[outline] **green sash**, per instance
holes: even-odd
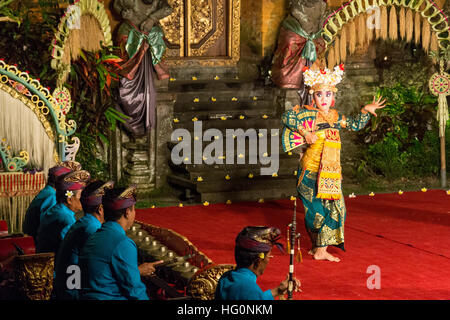
[[[148,35],[144,34],[133,27],[129,30],[128,39],[125,48],[128,54],[130,59],[137,53],[144,41],[147,41],[150,46],[150,49],[152,57],[152,63],[155,65],[159,63],[164,52],[166,48],[165,43],[163,39],[164,35],[162,29],[158,26],[154,26],[151,30]]]
[[[301,57],[309,60],[313,62],[317,60],[316,48],[313,41],[321,36],[322,28],[316,33],[310,36],[302,29],[300,23],[292,16],[290,15],[283,21],[282,26],[285,28],[293,32],[306,39],[307,41],[301,55]]]

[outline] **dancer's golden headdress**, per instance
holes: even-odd
[[[306,86],[310,87],[309,93],[312,94],[317,91],[325,89],[329,89],[330,91],[337,92],[336,85],[341,82],[344,74],[344,65],[340,64],[334,68],[334,71],[330,71],[328,68],[317,70],[313,70],[306,66],[303,70],[304,82]]]

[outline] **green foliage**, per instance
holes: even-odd
[[[363,157],[360,161],[357,170],[357,177],[362,180],[366,180],[377,175],[381,175],[387,179],[410,178],[422,176],[438,175],[440,166],[440,146],[438,134],[438,125],[436,119],[437,97],[420,91],[414,87],[405,87],[397,84],[391,87],[380,87],[377,91],[377,95],[385,97],[387,101],[387,106],[377,112],[378,117],[372,117],[371,124],[358,134],[359,142],[370,145],[363,150]],[[447,141],[450,140],[449,128],[447,130]]]
[[[107,164],[100,159],[99,145],[104,147],[108,145],[112,130],[116,128],[118,122],[125,122],[126,116],[115,110],[114,105],[113,91],[117,85],[118,76],[114,71],[121,59],[113,54],[115,47],[105,47],[97,53],[81,52],[78,60],[72,62],[70,75],[66,85],[72,95],[72,110],[67,114],[67,118],[75,120],[77,124],[75,135],[82,141],[76,159],[95,176],[103,178],[108,171]],[[11,22],[0,22],[0,58],[4,59],[6,63],[17,66],[19,70],[28,71],[31,76],[38,79],[44,87],[56,88],[56,72],[51,67],[51,44],[66,5],[57,0],[38,0],[35,7],[31,8],[22,3],[22,0],[0,0],[0,17],[7,12],[5,8],[9,9],[20,19],[21,23]],[[68,5],[74,1],[67,1]]]
[[[115,72],[121,59],[112,53],[115,47],[103,47],[99,52],[95,53],[82,51],[78,60],[72,62],[70,75],[66,85],[70,90],[73,98],[73,108],[71,112],[73,118],[77,123],[78,130],[76,135],[80,136],[81,142],[79,154],[86,165],[92,168],[93,172],[99,172],[107,168],[106,164],[101,162],[95,155],[97,148],[97,143],[101,142],[106,149],[109,142],[110,132],[115,130],[118,122],[124,122],[128,117],[114,108],[115,100],[112,94],[117,85],[117,81],[119,77]]]
[[[16,1],[14,0],[0,0],[0,21],[7,21],[14,22],[20,25],[21,21],[20,17],[17,13],[11,6],[11,4]]]

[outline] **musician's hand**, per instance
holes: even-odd
[[[159,260],[159,261],[148,263],[144,263],[138,266],[139,271],[141,276],[148,276],[152,275],[155,271],[155,266],[164,262],[163,260]]]
[[[286,294],[287,292],[288,287],[289,283],[289,274],[287,274],[287,276],[285,280],[283,280],[277,288],[272,289],[272,293],[274,297],[277,296]],[[302,292],[300,288],[301,284],[300,280],[296,279],[298,278],[293,277],[294,285],[294,292]]]

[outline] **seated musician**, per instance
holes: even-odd
[[[85,300],[149,300],[146,288],[140,277],[153,274],[155,270],[155,265],[163,262],[144,263],[138,266],[138,254],[136,244],[126,235],[126,231],[133,225],[135,218],[135,207],[136,199],[135,192],[136,186],[125,188],[117,188],[106,190],[102,201],[105,221],[100,229],[89,237],[80,253],[79,260],[81,275],[81,284],[80,299]]]
[[[90,178],[90,174],[84,170],[79,170],[68,173],[59,177],[56,182],[56,194],[57,204],[46,211],[42,214],[37,236],[36,249],[36,253],[49,252],[57,254],[59,247],[66,234],[72,225],[76,222],[75,213],[82,210],[80,200],[81,192],[85,187]]]
[[[31,203],[26,212],[23,224],[23,232],[33,237],[36,243],[37,234],[40,222],[40,218],[43,213],[52,207],[57,203],[56,198],[56,189],[55,184],[58,177],[69,172],[81,170],[81,166],[78,162],[72,161],[65,161],[49,169],[48,173],[47,184],[36,196]]]
[[[256,284],[257,277],[262,275],[271,257],[271,251],[274,244],[280,248],[282,245],[276,242],[279,238],[280,232],[277,228],[247,226],[238,235],[235,242],[235,251],[236,269],[227,272],[222,275],[217,286],[215,297],[218,300],[274,300],[275,297],[287,293],[288,283],[288,277],[280,283],[279,287],[264,291]],[[298,291],[300,287],[300,281],[294,278],[294,290]]]
[[[90,235],[97,231],[101,226],[104,221],[104,213],[102,204],[102,200],[105,190],[113,187],[114,183],[111,181],[106,182],[98,180],[90,183],[81,193],[81,202],[83,209],[85,215],[81,218],[70,228],[60,246],[55,264],[55,272],[56,272],[54,284],[56,293],[57,300],[74,300],[78,299],[79,291],[77,288],[69,288],[67,284],[68,277],[73,273],[67,271],[70,265],[78,265],[79,253]]]

